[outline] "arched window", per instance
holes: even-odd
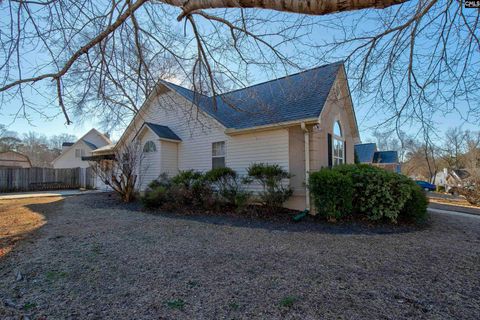
[[[333,165],[337,165],[344,164],[345,162],[345,141],[343,137],[342,130],[341,126],[339,121],[335,121],[333,128],[333,142],[332,146],[333,150],[332,149],[333,161]]]
[[[147,141],[144,146],[143,148],[143,152],[147,153],[152,152],[156,152],[156,146],[154,142],[152,141]]]

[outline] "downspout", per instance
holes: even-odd
[[[305,159],[305,182],[306,182],[305,186],[306,206],[306,210],[310,211],[310,194],[308,186],[310,167],[310,153],[309,132],[304,121],[301,124],[301,129],[303,130],[304,134]]]

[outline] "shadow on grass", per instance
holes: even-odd
[[[0,201],[0,258],[4,257],[14,249],[19,241],[29,238],[39,229],[43,227],[48,221],[48,217],[49,213],[58,210],[59,205],[64,199],[60,197],[47,197],[43,198],[34,198],[7,200]]]

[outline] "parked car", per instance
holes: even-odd
[[[415,181],[417,185],[418,185],[423,189],[426,191],[436,191],[436,185],[430,183],[425,181]]]

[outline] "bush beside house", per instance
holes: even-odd
[[[280,209],[282,205],[292,194],[292,188],[284,183],[284,179],[290,177],[289,173],[279,166],[261,163],[251,165],[248,169],[248,176],[241,178],[232,168],[217,168],[204,173],[192,170],[182,171],[171,179],[163,175],[149,185],[142,199],[144,206],[149,209],[164,207],[175,208],[188,207],[198,209],[216,210],[232,208],[237,211],[243,211],[250,203],[260,203],[267,212]],[[247,186],[253,182],[259,183],[263,189],[257,194],[247,190]]]
[[[343,165],[332,168],[325,168],[310,175],[309,186],[317,212],[330,219],[336,219],[354,214],[364,215],[370,220],[387,220],[395,224],[398,220],[414,220],[418,222],[425,220],[428,201],[424,193],[412,180],[405,176],[387,171],[373,166],[358,165]]]

